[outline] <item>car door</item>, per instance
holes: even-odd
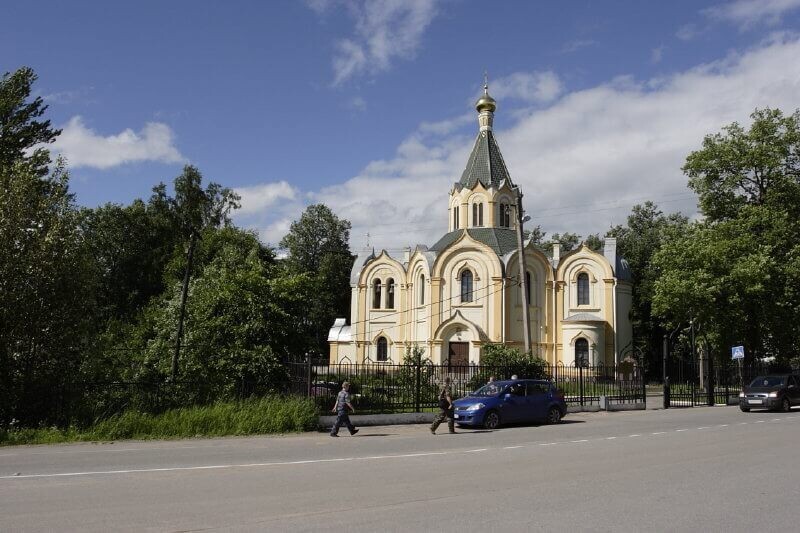
[[[795,375],[789,376],[788,387],[788,396],[792,405],[796,405],[800,404],[800,376]]]
[[[535,382],[532,381],[527,383],[526,391],[527,389],[526,400],[527,406],[525,419],[530,420],[542,420],[546,418],[547,412],[549,405],[549,385],[545,383]]]
[[[503,395],[503,407],[501,416],[504,422],[517,422],[524,419],[524,414],[527,409],[525,391],[525,386],[524,382],[515,382],[507,387]]]

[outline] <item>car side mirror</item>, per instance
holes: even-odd
[[[512,395],[510,393],[506,393],[504,396],[504,400],[509,401],[511,399]]]

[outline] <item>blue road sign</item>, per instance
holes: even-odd
[[[732,358],[733,360],[740,359],[744,359],[745,355],[744,352],[744,347],[742,346],[734,346],[731,350],[732,354]]]

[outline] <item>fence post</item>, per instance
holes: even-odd
[[[638,372],[639,377],[641,384],[641,389],[643,400],[643,404],[644,402],[646,408],[647,400],[647,395],[645,375],[644,369],[642,364],[642,366],[636,367],[635,368]]]
[[[311,378],[311,358],[309,354],[306,354],[306,393],[307,397],[312,397],[311,390],[312,385]]]
[[[663,408],[667,410],[670,406],[670,395],[669,378],[667,375],[668,344],[668,337],[665,333],[663,337],[662,358],[662,370],[663,392]]]
[[[714,374],[713,355],[709,352],[706,360],[708,361],[707,376],[708,384],[707,389],[707,394],[708,406],[715,406],[715,383]]]
[[[583,360],[581,360],[579,364],[579,378],[580,386],[579,384],[580,396],[580,405],[584,407],[584,391],[583,368]]]
[[[418,360],[419,361],[415,361],[415,389],[414,400],[415,412],[421,412],[421,366],[422,362]]]
[[[725,405],[729,405],[729,397],[730,391],[729,393],[730,375],[730,367],[726,360],[724,364],[723,373],[725,381],[724,387],[725,389]]]

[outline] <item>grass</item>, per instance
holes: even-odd
[[[132,411],[100,421],[84,430],[72,427],[64,429],[51,428],[0,430],[0,445],[43,444],[88,441],[106,441],[126,439],[169,439],[201,436],[210,437],[237,435],[271,434],[306,431],[316,428],[319,419],[313,401],[303,398],[273,396],[236,402],[221,402],[207,406],[179,408],[156,415]]]

